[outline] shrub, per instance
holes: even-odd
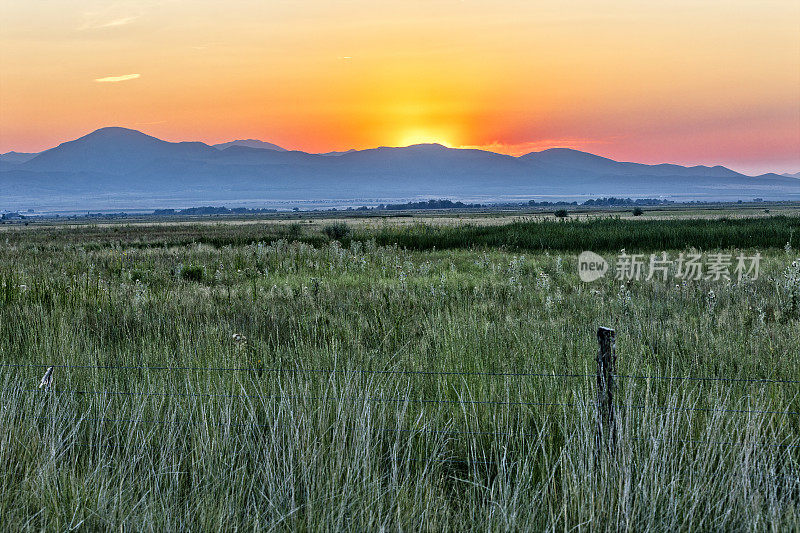
[[[639,216],[643,215],[644,211],[639,207],[637,207],[633,209],[633,216]]]
[[[349,236],[351,232],[350,227],[344,222],[338,222],[328,225],[323,228],[323,232],[332,240],[341,240]]]
[[[204,274],[204,267],[197,265],[191,265],[183,268],[180,274],[182,278],[187,281],[192,281],[199,282],[203,280]]]
[[[554,216],[558,218],[564,218],[568,217],[568,213],[567,210],[563,209],[559,209],[554,212]]]
[[[301,224],[297,222],[293,222],[287,226],[286,231],[287,237],[291,240],[297,240],[302,236],[303,232],[303,228]]]

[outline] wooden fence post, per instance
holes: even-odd
[[[600,327],[597,332],[597,338],[599,346],[597,358],[597,390],[598,414],[597,437],[597,449],[601,449],[604,440],[607,447],[612,448],[616,441],[615,415],[613,402],[615,389],[616,363],[615,342],[616,334],[612,328]]]

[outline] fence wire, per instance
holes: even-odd
[[[382,433],[433,434],[456,436],[478,436],[524,438],[541,438],[541,434],[521,432],[500,432],[465,430],[445,430],[438,428],[374,428],[374,431]],[[632,440],[643,442],[655,442],[687,444],[731,446],[745,446],[749,445],[778,448],[800,448],[800,444],[772,442],[725,441],[704,439],[687,439],[664,437],[631,437]],[[112,423],[170,425],[176,425],[187,426],[193,423],[188,421],[139,418],[81,417],[77,421]],[[232,427],[243,428],[272,428],[274,424],[218,422],[203,421],[195,424],[228,428]],[[36,420],[51,420],[55,421],[68,419],[49,416],[36,416]]]
[[[59,369],[122,371],[207,372],[213,373],[243,372],[279,374],[358,375],[491,377],[508,378],[595,379],[597,374],[581,373],[514,372],[483,371],[386,369],[300,368],[246,366],[236,367],[191,366],[91,365],[31,363],[3,363],[0,368]],[[569,408],[586,407],[589,403],[455,399],[340,395],[278,395],[164,391],[165,392],[76,389],[55,390],[47,392],[62,395],[101,395],[113,397],[180,397],[229,398],[264,401],[273,401],[350,402],[437,405],[489,405],[505,407],[546,407]],[[784,378],[733,378],[713,376],[678,376],[635,374],[619,374],[614,377],[623,380],[636,380],[680,382],[721,382],[755,384],[800,384],[800,380]],[[622,412],[650,410],[696,412],[777,415],[800,415],[798,411],[764,409],[744,409],[709,407],[690,407],[618,403],[613,406]],[[416,428],[372,428],[379,433],[433,434],[458,437],[535,438],[542,436],[534,433],[445,429],[432,427]],[[800,448],[800,445],[775,442],[751,443],[745,442],[648,437],[632,437],[637,441],[642,441],[702,445],[744,446],[750,444],[769,447]],[[80,417],[77,422],[130,423],[188,425],[193,422],[139,418]],[[266,428],[274,426],[267,424],[204,421],[203,424],[229,428],[255,427]],[[471,459],[436,458],[445,462],[477,464],[498,464],[494,461],[475,461]],[[41,389],[28,389],[9,387],[4,389],[30,393],[41,393]],[[39,419],[57,419],[54,417],[35,417]],[[96,446],[76,444],[74,446]]]
[[[419,370],[401,370],[314,368],[310,369],[298,368],[259,367],[255,366],[239,367],[168,366],[106,365],[77,365],[67,364],[55,365],[40,363],[28,364],[0,364],[0,368],[34,368],[45,369],[51,367],[58,369],[110,370],[129,371],[133,370],[166,371],[232,372],[316,374],[361,374],[394,375],[448,376],[510,377],[571,378],[595,378],[597,374],[589,373],[506,372],[442,370],[443,371]],[[775,384],[800,384],[800,379],[776,378],[732,378],[713,376],[677,376],[630,374],[616,374],[616,378],[623,379],[678,381],[708,381]]]
[[[439,399],[404,397],[317,395],[276,395],[212,393],[202,392],[198,393],[129,391],[101,390],[64,389],[55,391],[59,394],[145,397],[149,396],[190,398],[194,397],[229,398],[265,401],[319,401],[324,402],[343,401],[371,403],[393,403],[402,404],[407,403],[459,405],[535,406],[542,407],[578,407],[585,404],[557,402],[478,400],[454,399]],[[742,409],[703,407],[689,407],[642,404],[614,404],[615,409],[624,410],[648,410],[733,413],[744,414],[761,414],[800,415],[800,411],[757,409]],[[42,392],[38,389],[5,389],[29,393]]]

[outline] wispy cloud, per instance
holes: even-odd
[[[129,24],[133,22],[140,17],[137,16],[129,16],[125,17],[114,19],[102,24],[95,27],[100,28],[114,27],[121,26]]]
[[[128,3],[115,3],[98,10],[85,12],[82,14],[83,20],[83,24],[77,29],[81,31],[109,28],[114,28],[128,25],[138,20],[143,12],[141,6],[135,6]]]
[[[93,80],[96,82],[104,83],[111,82],[121,82],[135,79],[140,78],[141,75],[137,73],[133,74],[129,74],[117,76],[111,76],[100,78]]]

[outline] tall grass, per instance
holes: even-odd
[[[781,248],[788,242],[797,247],[797,235],[800,230],[800,218],[791,216],[777,216],[763,219],[751,219],[625,220],[617,218],[593,218],[582,220],[557,221],[553,220],[518,222],[505,225],[438,226],[420,225],[406,227],[386,225],[377,232],[368,231],[363,238],[374,238],[379,244],[397,244],[402,247],[420,250],[478,247],[505,247],[511,250],[525,250],[536,251],[555,250],[579,252],[583,250],[604,251],[616,251],[620,249],[654,251],[681,249],[692,247],[703,249],[730,248]]]
[[[166,246],[147,232],[117,242],[95,227],[72,231],[67,238],[15,232],[0,249],[0,347],[5,365],[71,365],[55,369],[53,391],[36,389],[44,367],[0,366],[0,512],[5,529],[386,530],[782,530],[800,527],[800,389],[796,383],[657,379],[664,376],[795,379],[800,375],[800,327],[793,297],[798,289],[793,250],[762,245],[757,235],[784,235],[769,220],[747,246],[763,248],[762,276],[758,280],[630,283],[622,285],[610,278],[586,285],[577,279],[574,254],[552,251],[521,254],[488,246],[469,249],[469,227],[459,248],[420,251],[379,242],[387,233],[357,234],[348,244],[276,240],[225,245],[184,242],[203,230],[169,233]],[[595,446],[594,331],[599,324],[617,328],[620,378],[619,439],[614,452],[597,453]],[[626,236],[614,221],[609,223],[615,246]],[[245,346],[232,340],[234,332],[248,338]],[[490,376],[477,373],[539,374]],[[728,232],[710,227],[710,236]],[[203,276],[185,276],[188,267]]]

